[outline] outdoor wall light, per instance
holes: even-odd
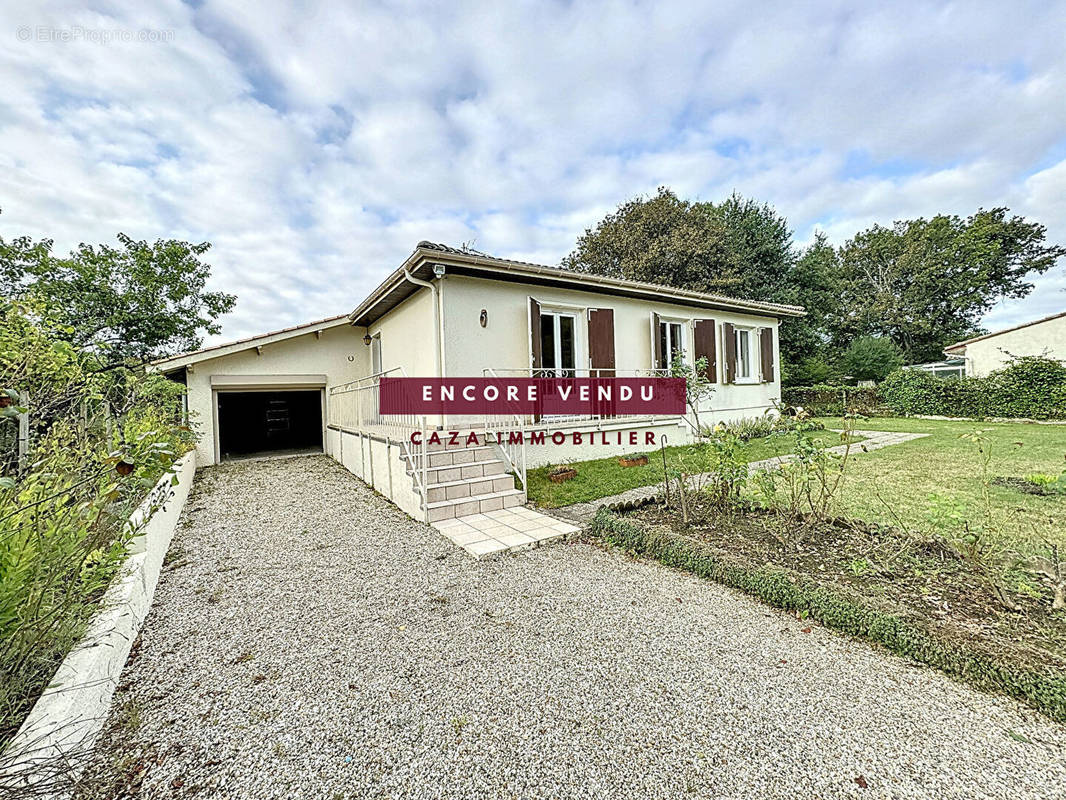
[[[435,277],[439,279],[443,277],[445,273],[445,264],[435,263],[433,266],[433,273]]]
[[[486,309],[481,309],[479,318],[480,324],[483,328],[487,327],[488,319],[488,314]]]
[[[370,346],[372,342],[372,338],[368,331],[364,336],[362,340],[365,346]]]

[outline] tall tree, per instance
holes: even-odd
[[[787,221],[770,206],[735,194],[719,204],[685,201],[663,186],[654,196],[629,200],[580,237],[573,251],[563,261],[563,267],[590,273],[668,285],[673,287],[774,302],[803,304],[822,295],[821,283],[806,285],[801,277],[822,277],[829,274],[822,266],[820,249],[813,260],[799,262]],[[815,317],[790,321],[782,329],[781,345],[784,359],[793,360],[810,354],[825,334],[813,329]]]
[[[840,264],[844,302],[833,325],[836,342],[844,347],[852,338],[862,335],[886,336],[900,347],[909,363],[941,359],[943,346],[980,331],[979,320],[999,299],[1024,297],[1034,288],[1025,278],[1049,270],[1066,252],[1066,248],[1045,243],[1046,227],[1009,214],[1005,207],[979,211],[966,219],[951,215],[897,221],[889,228],[875,225],[852,238],[840,249]]]
[[[0,237],[0,293],[8,297],[34,297],[47,305],[56,334],[80,349],[94,352],[102,368],[139,365],[154,358],[200,346],[203,334],[216,334],[221,330],[216,318],[234,308],[236,297],[227,293],[205,290],[211,267],[199,259],[211,247],[208,243],[195,244],[174,240],[158,240],[151,244],[119,233],[119,247],[82,244],[67,257],[52,256],[52,240],[33,241],[25,236],[6,242]]]
[[[623,204],[579,238],[575,248],[563,261],[564,268],[606,276],[668,285],[678,288],[709,292],[728,292],[737,288],[741,280],[724,220],[708,204],[694,203],[680,199],[669,189],[661,187],[655,196],[648,198],[638,197]]]

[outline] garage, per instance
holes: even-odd
[[[257,456],[266,456],[318,452],[323,452],[323,420],[322,416],[323,394],[321,389],[290,390],[268,389],[217,391],[216,396],[219,454],[221,460]]]

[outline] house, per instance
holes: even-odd
[[[1026,356],[1045,356],[1066,362],[1066,311],[999,331],[972,338],[946,347],[943,352],[950,358],[964,359],[966,376],[982,377],[1007,365],[1012,358]]]
[[[781,319],[805,314],[800,307],[742,300],[491,257],[478,252],[422,241],[410,256],[349,314],[160,360],[155,367],[188,386],[187,403],[202,434],[197,450],[200,465],[242,455],[304,450],[327,453],[413,515],[434,519],[524,503],[526,466],[615,455],[662,443],[679,444],[693,440],[692,416],[472,417],[380,415],[379,382],[382,377],[557,377],[666,375],[675,359],[707,358],[707,375],[716,390],[699,411],[702,425],[772,412],[780,395],[777,330]],[[416,443],[410,434],[421,430],[475,431],[475,443]],[[557,440],[511,442],[494,434],[518,429],[525,433],[550,432]]]

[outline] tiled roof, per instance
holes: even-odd
[[[242,345],[254,346],[255,342],[268,338],[290,333],[295,333],[313,327],[347,320],[347,314],[341,314],[294,326],[287,327],[270,332],[223,343],[154,360],[150,363],[157,366],[166,363],[198,356],[220,350]]]
[[[800,306],[763,301],[744,300],[728,296],[690,290],[684,290],[666,285],[589,274],[588,277],[600,283],[632,288],[638,288],[674,296],[693,296],[703,298],[709,301],[740,306],[756,306],[769,310],[777,310],[787,314],[802,314],[806,311]],[[586,276],[586,274],[563,268],[510,259],[501,258],[468,248],[462,249],[440,243],[423,240],[418,243],[417,249],[435,251],[467,257],[483,258],[495,263],[533,269],[543,272],[548,271],[569,277]]]

